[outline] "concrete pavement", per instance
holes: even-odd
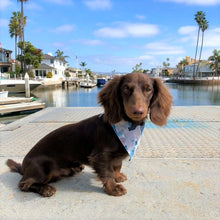
[[[21,177],[18,173],[11,173],[5,163],[9,157],[21,163],[23,158],[36,142],[52,130],[68,123],[73,123],[88,117],[102,112],[102,108],[93,107],[85,108],[48,108],[0,128],[0,219],[220,219],[220,214],[220,106],[197,106],[193,107],[173,107],[171,115],[167,126],[161,129],[148,121],[138,151],[133,160],[124,162],[122,171],[127,175],[128,180],[122,184],[127,188],[128,192],[124,197],[113,197],[105,194],[101,183],[97,179],[91,168],[87,167],[81,174],[72,178],[67,178],[53,184],[57,189],[56,195],[49,198],[43,198],[37,194],[20,192],[17,185]]]

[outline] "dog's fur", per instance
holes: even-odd
[[[19,183],[19,188],[23,191],[30,191],[38,193],[46,197],[52,196],[56,191],[56,187],[47,184],[60,179],[63,177],[72,176],[83,170],[85,164],[93,168],[102,182],[105,190],[109,195],[118,196],[126,194],[126,189],[119,183],[124,181],[128,178],[121,172],[122,160],[128,156],[127,152],[116,135],[111,125],[122,120],[130,121],[135,125],[142,124],[146,119],[149,111],[150,118],[153,123],[160,126],[165,125],[172,105],[172,97],[170,93],[163,83],[158,79],[151,78],[144,74],[138,73],[132,73],[120,77],[116,76],[102,89],[98,95],[99,102],[104,108],[104,116],[97,115],[77,123],[64,126],[53,131],[40,140],[30,151],[25,157],[21,165],[10,159],[6,162],[12,171],[20,173],[23,177]]]

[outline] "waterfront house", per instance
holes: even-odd
[[[198,67],[198,63],[190,64],[192,65],[187,65],[184,67],[182,75],[185,77],[193,77],[193,73],[194,69],[194,67],[196,71],[197,69],[198,68],[198,77],[204,77],[213,76],[213,71],[210,66],[207,62],[200,62],[199,67],[199,69]]]
[[[67,67],[65,71],[66,72],[68,72],[71,78],[85,78],[86,74],[82,69],[77,68]]]
[[[37,69],[33,69],[33,71],[36,76],[45,77],[47,77],[46,76],[48,72],[52,72],[53,74],[53,78],[58,78],[56,79],[63,78],[65,75],[65,70],[67,66],[67,61],[64,60],[66,59],[61,59],[57,57],[52,56],[52,54],[45,54],[43,55],[43,59],[41,62],[41,66]]]
[[[12,52],[13,51],[2,48],[0,48],[0,72],[3,73],[12,71],[12,61],[11,56]]]
[[[176,73],[177,69],[176,68],[172,68],[157,66],[159,67],[153,68],[152,67],[151,75],[154,77],[158,77],[167,76],[174,75]]]
[[[44,63],[41,63],[39,68],[37,69],[33,69],[33,71],[35,74],[36,78],[45,78],[50,71],[53,75],[54,76],[58,75],[57,74],[57,72],[56,68],[50,66]]]
[[[155,68],[152,68],[151,75],[154,77],[160,77],[162,74],[162,68],[163,67],[159,66]]]

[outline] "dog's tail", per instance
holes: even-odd
[[[21,164],[14,161],[10,159],[8,159],[6,163],[8,167],[9,167],[12,172],[17,172],[21,174],[22,175],[23,175],[22,168]]]

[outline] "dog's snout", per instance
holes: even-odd
[[[136,116],[140,116],[139,117],[143,115],[144,113],[144,109],[142,108],[136,108],[133,110],[133,114]]]

